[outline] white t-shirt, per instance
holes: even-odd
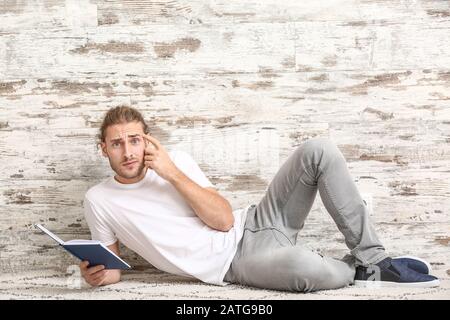
[[[156,268],[166,272],[199,279],[204,282],[219,285],[228,285],[223,280],[236,252],[238,243],[242,237],[247,211],[250,206],[232,211],[235,218],[234,226],[227,232],[218,231],[209,227],[200,219],[182,196],[171,183],[162,178],[153,170],[149,169],[144,179],[136,183],[130,184],[122,184],[111,177],[89,189],[84,198],[84,207],[85,217],[91,232],[92,239],[101,241],[106,246],[113,244],[118,240],[141,256]],[[178,150],[167,152],[175,165],[192,180],[202,187],[214,187],[208,179],[191,156],[186,152]]]

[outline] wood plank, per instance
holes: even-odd
[[[43,29],[56,27],[73,28],[73,29],[112,25],[129,26],[142,26],[159,24],[178,25],[185,26],[195,24],[212,25],[225,24],[306,22],[315,21],[345,22],[352,26],[359,26],[375,23],[385,23],[423,20],[426,21],[449,20],[450,14],[450,9],[448,1],[434,0],[398,0],[394,1],[380,0],[338,0],[322,1],[306,0],[302,1],[290,0],[281,2],[274,0],[255,1],[219,0],[205,2],[201,0],[162,0],[158,1],[146,0],[51,0],[31,1],[4,1],[0,6],[0,13],[3,23],[0,24],[2,32],[19,32],[36,28]]]
[[[449,38],[447,31],[450,25],[450,21],[432,22],[421,21],[401,22],[356,25],[325,22],[321,23],[315,22],[308,23],[302,22],[295,23],[296,49],[296,71],[309,71],[328,70],[332,71],[345,70],[386,70],[395,71],[399,69],[415,70],[420,69],[447,68],[450,62],[450,56],[444,51]],[[379,82],[389,82],[396,81],[395,78],[382,78]]]
[[[212,29],[206,26],[193,26],[175,30],[170,26],[130,27],[124,32],[123,28],[112,26],[84,35],[71,33],[60,29],[44,32],[3,36],[0,49],[0,74],[4,79],[19,78],[24,74],[33,78],[57,76],[62,77],[76,77],[99,73],[107,75],[136,75],[140,74],[169,75],[223,73],[253,73],[265,68],[273,72],[312,71],[371,70],[377,71],[420,70],[447,68],[450,61],[449,55],[443,49],[447,43],[449,22],[430,24],[421,21],[409,24],[370,26],[348,26],[337,23],[325,23],[317,22],[288,24],[247,24],[228,26]],[[378,81],[392,83],[396,78],[383,78]]]
[[[96,32],[76,34],[60,29],[3,36],[0,49],[0,74],[4,79],[20,77],[25,74],[32,78],[59,76],[58,77],[86,76],[99,72],[108,75],[137,75],[141,74],[154,75],[186,74],[216,72],[256,72],[262,67],[280,71],[294,70],[294,41],[282,25],[252,25],[228,25],[215,30],[204,26],[190,26],[184,29],[175,29],[169,25],[160,25],[148,27],[131,27],[127,30],[114,26],[94,30]]]

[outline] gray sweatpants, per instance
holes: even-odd
[[[276,174],[259,204],[251,207],[248,212],[244,230],[244,234],[230,268],[225,276],[224,281],[269,289],[308,292],[317,290],[341,288],[354,282],[355,265],[366,265],[380,261],[388,256],[379,240],[369,219],[367,206],[363,200],[348,170],[345,158],[335,144],[329,138],[317,137],[308,140],[299,146],[288,158]],[[346,244],[351,253],[340,260],[323,256],[308,249],[296,244],[298,232],[303,228],[305,220],[313,204],[318,189],[323,203],[344,237]]]

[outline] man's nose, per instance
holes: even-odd
[[[128,142],[129,141],[125,141],[124,143],[124,147],[125,157],[127,158],[131,158],[132,154],[130,146]]]

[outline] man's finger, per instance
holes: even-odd
[[[156,148],[152,149],[151,147],[147,146],[145,149],[145,154],[148,155],[152,155],[156,154],[157,151]]]
[[[104,269],[105,267],[103,265],[99,265],[94,267],[88,268],[87,273],[87,274],[91,275],[99,271]]]
[[[91,286],[95,287],[99,286],[100,281],[96,280],[91,280],[90,283]]]
[[[160,149],[161,147],[161,145],[159,141],[155,138],[149,135],[144,134],[143,136],[144,138],[145,139],[151,143],[157,148],[155,149]]]
[[[105,276],[106,278],[106,270],[101,270],[103,271],[100,271],[95,274],[91,277],[92,281],[97,281],[104,278]]]
[[[100,280],[98,280],[96,285],[99,286],[104,285],[102,284],[106,281],[106,277]]]
[[[146,143],[146,149],[149,150],[158,150],[159,148],[157,144],[149,139],[150,138],[146,138],[149,136],[145,136],[144,139]]]

